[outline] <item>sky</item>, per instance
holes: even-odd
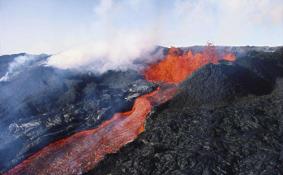
[[[143,45],[181,46],[204,45],[208,42],[212,42],[216,45],[255,45],[260,46],[264,45],[273,46],[283,45],[283,0],[0,0],[0,55],[24,52],[35,54],[43,53],[52,54],[58,54],[74,48],[80,48],[91,43],[96,43],[104,41],[104,45],[111,45],[114,40],[116,45],[123,44],[136,44],[135,40],[142,41]]]

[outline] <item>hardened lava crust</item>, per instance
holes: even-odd
[[[283,101],[283,49],[280,48],[272,52],[252,51],[237,59],[233,64],[229,63],[211,64],[205,66],[196,72],[179,86],[181,90],[178,95],[167,103],[156,108],[154,113],[147,119],[145,130],[134,142],[128,144],[115,154],[108,155],[98,166],[86,174],[101,175],[107,174],[116,175],[124,174],[141,175],[176,175],[199,174],[205,175],[216,174],[261,174],[265,175],[276,174],[283,174]]]

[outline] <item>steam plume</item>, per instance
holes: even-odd
[[[137,58],[141,57],[146,54],[154,48],[154,42],[151,37],[141,35],[140,33],[135,33],[129,34],[125,35],[119,35],[113,38],[106,40],[94,42],[72,49],[50,57],[48,61],[48,65],[64,69],[76,69],[92,71],[98,73],[103,73],[109,70],[123,70],[131,68],[135,68],[133,61]]]
[[[36,61],[40,59],[43,55],[35,56],[37,55],[24,54],[26,55],[19,56],[14,59],[14,61],[13,61],[9,64],[8,69],[5,75],[1,77],[0,78],[0,82],[4,82],[9,80],[11,78],[17,75],[23,71],[30,66],[32,66],[35,62]]]
[[[74,47],[50,58],[48,64],[59,68],[70,69],[90,70],[101,73],[111,69],[123,69],[134,68],[133,61],[136,57],[140,57],[155,45],[176,46],[185,46],[197,44],[201,45],[210,41],[216,44],[227,45],[239,45],[248,44],[255,45],[268,43],[266,37],[278,42],[278,38],[282,38],[282,32],[272,32],[267,36],[265,33],[266,27],[274,26],[275,29],[279,29],[283,24],[283,5],[281,0],[230,0],[232,1],[216,0],[186,0],[164,1],[161,4],[159,1],[139,0],[128,1],[124,0],[115,1],[111,0],[101,0],[93,9],[95,18],[90,30],[88,44],[82,44],[78,47]],[[150,15],[144,15],[145,13]]]

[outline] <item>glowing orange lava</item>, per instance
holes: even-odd
[[[133,106],[132,110],[122,113],[117,113],[110,119],[101,124],[95,129],[80,132],[50,144],[7,172],[3,175],[20,175],[24,174],[33,175],[58,174],[70,175],[71,174],[81,174],[87,172],[96,166],[98,162],[102,160],[106,154],[118,152],[117,151],[126,144],[134,140],[144,129],[145,122],[147,117],[152,110],[153,106],[163,104],[175,95],[177,90],[174,84],[178,84],[185,79],[195,71],[204,65],[210,63],[217,63],[221,58],[217,55],[213,46],[209,45],[202,53],[193,54],[191,51],[183,52],[179,49],[175,48],[170,48],[167,56],[160,62],[149,66],[144,72],[145,77],[148,81],[163,82],[167,84],[160,87],[155,91],[137,98]],[[222,58],[228,61],[234,61],[236,57],[232,54],[228,54]]]
[[[172,98],[176,91],[175,87],[172,86],[161,91],[159,87],[156,91],[137,98],[131,111],[123,113],[117,113],[109,120],[101,124],[98,128],[77,133],[73,135],[50,144],[21,163],[6,173],[4,175],[20,175],[24,174],[33,175],[60,174],[64,175],[73,174],[82,174],[92,169],[107,154],[117,152],[121,147],[135,139],[140,133],[144,131],[144,126],[146,118],[151,111],[154,104],[161,104]]]
[[[155,82],[162,82],[178,84],[184,80],[189,76],[195,71],[201,67],[209,63],[217,64],[219,60],[234,61],[236,57],[231,53],[224,55],[222,59],[217,53],[214,46],[210,44],[205,48],[203,53],[199,53],[193,54],[192,51],[183,52],[179,49],[174,47],[170,48],[167,55],[164,60],[156,64],[151,65],[143,72],[147,80]]]

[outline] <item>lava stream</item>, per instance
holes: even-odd
[[[107,154],[117,152],[121,147],[135,139],[140,133],[144,131],[144,127],[145,121],[153,106],[154,105],[163,103],[170,99],[176,92],[175,85],[161,90],[160,88],[153,92],[137,98],[131,111],[123,113],[117,113],[109,120],[101,124],[98,128],[77,133],[73,135],[50,144],[21,163],[6,173],[4,175],[21,175],[25,174],[32,175],[56,174],[60,175],[75,174],[81,174],[90,170]]]
[[[162,104],[172,98],[176,93],[177,89],[174,84],[178,84],[184,80],[195,71],[206,64],[211,63],[218,63],[219,60],[233,61],[237,58],[232,54],[227,54],[221,57],[216,53],[215,49],[211,44],[201,53],[193,54],[191,51],[183,52],[179,49],[175,48],[170,48],[168,54],[165,59],[155,64],[150,65],[144,72],[145,77],[148,81],[159,82],[163,82],[168,85],[159,87],[156,91],[137,98],[131,111],[121,113],[117,113],[110,119],[101,124],[98,128],[80,132],[50,144],[7,172],[3,175],[19,175],[26,174],[30,175],[59,174],[57,175],[80,174],[84,173],[95,167],[99,161],[101,161],[106,154],[117,152],[122,147],[126,144],[134,140],[140,133],[144,131],[144,125],[147,117],[152,110],[153,106]]]

